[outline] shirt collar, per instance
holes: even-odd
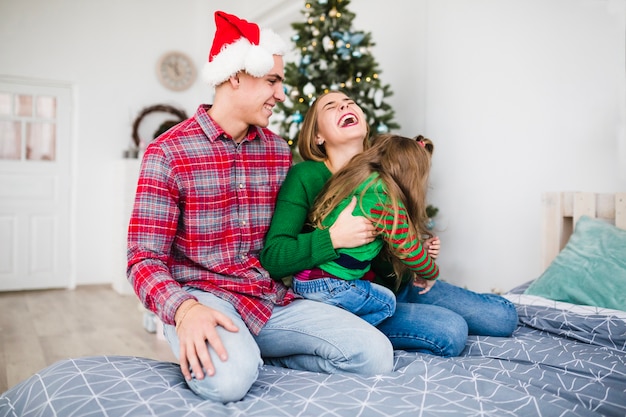
[[[207,104],[201,104],[196,111],[195,117],[208,139],[211,143],[220,138],[230,138],[219,125],[209,116],[208,111],[212,106]],[[268,139],[261,127],[250,125],[247,134],[242,141],[252,141],[258,138],[266,143]]]

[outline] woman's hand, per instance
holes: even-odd
[[[352,200],[345,209],[343,209],[334,223],[329,230],[332,243],[334,249],[358,247],[371,242],[376,238],[376,230],[370,220],[362,216],[354,216],[352,213],[356,206],[357,200],[354,196]]]

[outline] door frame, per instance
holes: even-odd
[[[75,289],[77,281],[76,272],[76,250],[77,246],[76,241],[77,175],[77,158],[78,152],[76,144],[77,132],[77,89],[75,84],[70,82],[55,80],[50,80],[0,74],[0,83],[4,84],[15,85],[17,90],[21,86],[28,88],[48,88],[66,90],[69,102],[68,116],[67,137],[67,163],[68,195],[69,201],[67,206],[68,208],[68,245],[66,249],[68,252],[68,270],[69,276],[66,281],[66,285],[62,287],[57,286],[41,288],[58,288]],[[35,288],[25,288],[29,290]]]

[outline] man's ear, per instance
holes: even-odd
[[[228,81],[231,85],[234,88],[238,88],[239,84],[240,86],[239,73],[237,73],[229,77]]]

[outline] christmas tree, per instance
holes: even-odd
[[[296,62],[288,62],[285,67],[285,75],[286,101],[278,104],[280,119],[280,133],[288,142],[292,149],[296,148],[297,138],[305,113],[318,95],[329,90],[341,90],[356,100],[366,115],[372,134],[385,133],[400,126],[393,121],[394,111],[383,99],[392,95],[390,87],[381,83],[379,67],[371,54],[371,48],[375,45],[372,41],[370,33],[352,30],[352,24],[355,14],[346,9],[351,0],[309,0],[302,11],[305,21],[291,24],[296,33],[292,38],[295,44],[297,55]]]

